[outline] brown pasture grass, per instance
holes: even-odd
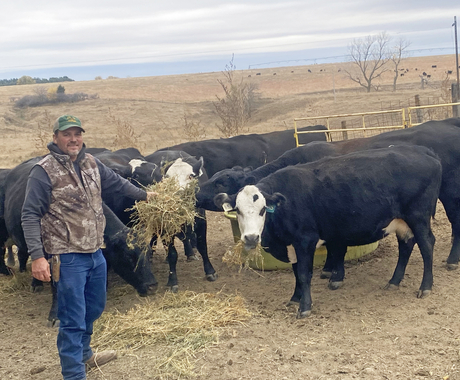
[[[85,141],[88,147],[112,147],[117,135],[116,124],[106,120],[110,108],[114,117],[129,123],[138,139],[146,147],[141,149],[144,154],[149,154],[161,148],[186,141],[183,129],[185,113],[189,123],[196,123],[206,130],[206,138],[220,138],[220,134],[215,126],[219,121],[212,104],[217,95],[223,96],[218,80],[222,78],[222,72],[210,73],[70,82],[65,84],[66,93],[84,92],[90,94],[98,94],[97,98],[71,104],[60,104],[20,110],[15,108],[11,98],[33,94],[36,87],[49,87],[53,84],[43,84],[0,87],[0,167],[12,167],[24,160],[39,154],[35,147],[37,123],[47,111],[51,120],[65,113],[74,114],[82,120],[86,130]],[[398,88],[396,92],[392,92],[392,73],[385,74],[379,82],[381,91],[368,93],[346,78],[343,69],[349,67],[350,63],[324,64],[290,67],[242,70],[236,72],[258,87],[254,113],[248,125],[250,133],[260,133],[293,128],[293,118],[359,112],[377,111],[412,101],[417,93],[424,103],[443,97],[442,88],[448,70],[455,70],[455,55],[449,55],[425,57],[407,58],[400,67],[410,70],[398,79]],[[431,75],[428,85],[421,89],[421,77],[423,71]],[[451,75],[450,82],[456,79]]]

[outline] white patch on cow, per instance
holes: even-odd
[[[260,212],[266,208],[266,200],[257,187],[253,185],[248,185],[243,188],[236,197],[236,208],[238,211],[237,216],[239,227],[241,234],[241,240],[246,243],[246,238],[254,242],[254,238],[259,239],[254,243],[260,243],[261,236],[265,221],[266,212]]]
[[[297,256],[294,247],[291,245],[290,244],[287,248],[288,252],[288,258],[290,263],[293,264],[297,263]]]
[[[132,170],[132,174],[134,174],[136,168],[140,167],[142,164],[146,162],[146,161],[139,159],[132,159],[131,161],[130,159],[129,165],[131,166]]]
[[[385,236],[392,233],[395,233],[398,237],[406,242],[411,238],[414,236],[412,231],[405,221],[401,219],[393,219],[387,227],[382,230]]]
[[[317,249],[324,245],[325,243],[325,241],[321,239],[319,239],[316,245],[316,249]]]
[[[178,158],[168,169],[165,174],[165,177],[175,178],[181,188],[184,189],[191,181],[194,176],[193,167],[189,164],[183,161],[182,162],[182,158]]]
[[[291,245],[290,244],[287,248],[288,252],[288,258],[290,263],[293,264],[297,263],[297,256],[294,247]],[[319,239],[316,245],[316,249],[317,249],[323,245],[324,245],[325,241],[321,239]]]

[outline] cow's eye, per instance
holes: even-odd
[[[237,213],[238,214],[240,214],[240,211],[237,207],[235,210]]]
[[[263,208],[262,208],[259,214],[261,216],[263,216],[264,215],[266,211],[265,207]]]

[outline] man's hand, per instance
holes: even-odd
[[[156,192],[147,192],[147,202],[152,198],[158,195],[158,193]]]
[[[46,282],[50,282],[51,278],[50,271],[50,266],[47,260],[43,257],[32,261],[32,276],[38,280],[40,280]]]

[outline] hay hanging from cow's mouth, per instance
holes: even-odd
[[[239,266],[239,270],[240,272],[243,268],[247,269],[251,267],[251,265],[259,268],[263,268],[264,257],[261,253],[262,248],[259,242],[255,248],[250,250],[249,252],[244,249],[244,245],[243,241],[239,240],[232,248],[226,251],[222,259],[223,262],[230,266]]]
[[[238,324],[244,324],[252,315],[246,307],[244,299],[237,295],[225,295],[221,293],[214,294],[187,291],[178,293],[166,293],[161,299],[149,300],[136,306],[125,314],[119,312],[111,313],[104,313],[100,319],[96,321],[93,341],[93,345],[97,350],[114,349],[127,353],[149,346],[156,346],[163,354],[152,359],[152,368],[158,371],[158,376],[162,375],[177,378],[184,376],[196,376],[193,362],[197,351],[217,342],[221,334],[227,331],[226,327]]]
[[[160,236],[168,244],[176,234],[180,233],[183,225],[188,224],[193,225],[195,217],[198,216],[195,206],[196,202],[195,192],[197,185],[197,179],[192,180],[183,190],[174,178],[164,178],[163,180],[155,184],[150,185],[145,188],[146,191],[158,193],[147,202],[143,201],[137,202],[131,209],[133,212],[131,216],[133,227],[128,235],[128,244],[132,244],[136,240],[136,244],[140,246],[146,252],[153,236]]]

